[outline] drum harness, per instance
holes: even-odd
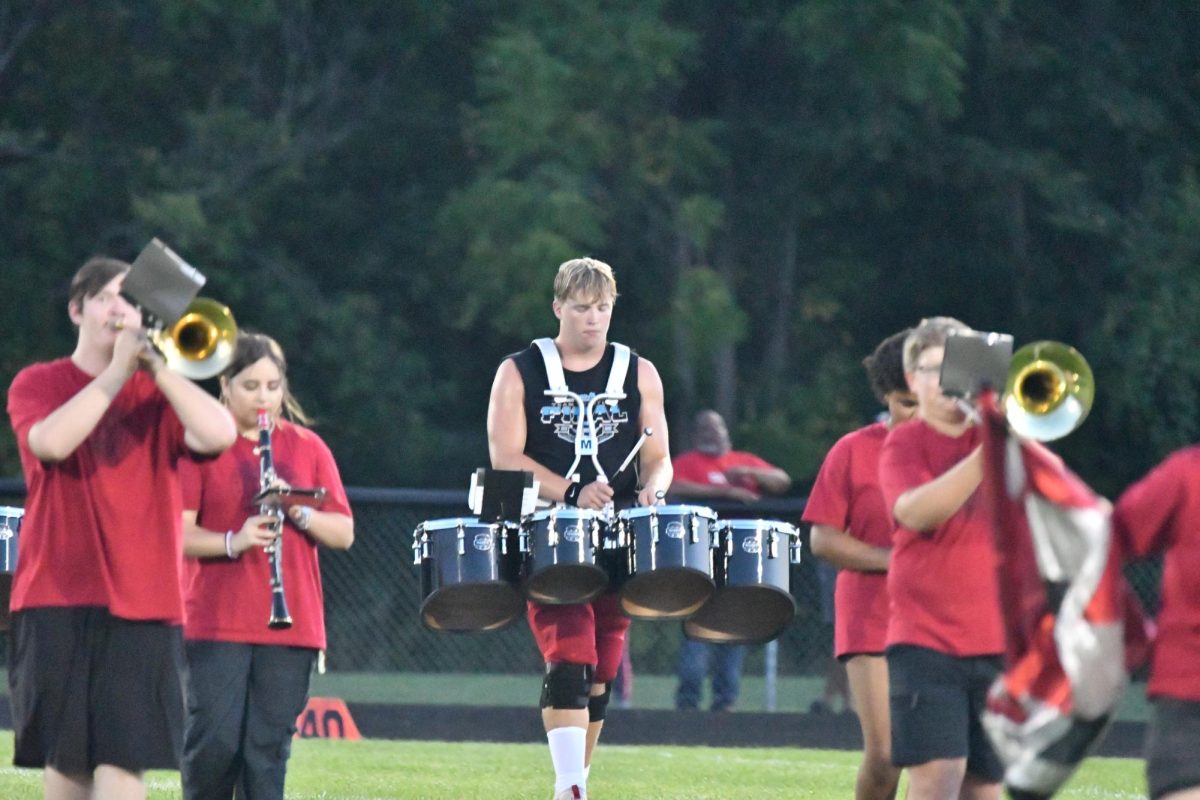
[[[586,401],[577,393],[570,390],[567,386],[561,358],[554,340],[550,338],[542,338],[532,341],[541,353],[547,376],[549,388],[544,391],[545,395],[560,403],[569,400],[575,404],[577,419],[574,444],[574,459],[564,476],[570,480],[578,480],[577,470],[584,455],[590,457],[597,473],[597,480],[607,483],[609,479],[600,463],[598,455],[599,441],[594,416],[594,408],[599,401],[613,406],[627,397],[623,389],[630,361],[630,350],[628,346],[613,341],[614,355],[605,390]],[[611,522],[614,512],[613,502],[609,502],[602,513],[607,522]],[[551,523],[550,546],[556,546],[557,534],[555,526]]]

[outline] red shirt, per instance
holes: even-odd
[[[1160,603],[1147,692],[1153,696],[1166,696],[1188,701],[1200,701],[1200,446],[1193,446],[1176,452],[1122,494],[1113,511],[1113,535],[1127,553],[1138,559],[1163,553]]]
[[[876,547],[888,548],[892,546],[892,522],[879,487],[879,457],[889,428],[881,421],[842,436],[826,456],[805,506],[803,522],[828,526]],[[864,653],[882,653],[886,645],[889,605],[886,572],[869,572],[841,569],[838,574],[835,592],[834,643],[836,656]]]
[[[934,530],[921,533],[896,525],[893,534],[893,547],[888,576],[888,589],[891,600],[887,645],[914,644],[957,657],[1003,654],[1005,641],[999,601],[995,554],[990,523],[981,492],[975,491],[955,514]],[[918,419],[898,426],[889,433],[880,456],[880,484],[886,508],[892,510],[901,494],[939,477],[971,453],[982,441],[978,428],[971,428],[957,438],[940,433]]]
[[[285,519],[283,537],[283,586],[293,625],[287,629],[268,629],[271,608],[270,568],[265,550],[254,546],[232,561],[225,557],[187,560],[189,573],[185,589],[187,615],[184,633],[186,638],[249,643],[324,648],[326,642],[323,615],[323,594],[316,542]],[[181,477],[184,508],[197,511],[197,524],[223,538],[227,530],[239,530],[246,519],[259,511],[250,503],[260,486],[260,459],[255,452],[256,442],[239,436],[235,444],[218,458],[186,466]],[[328,490],[321,511],[352,514],[331,452],[315,432],[280,419],[272,434],[272,450],[277,474],[291,486],[308,488],[323,487]]]
[[[180,568],[182,549],[178,464],[187,461],[183,426],[148,374],[139,371],[128,379],[94,429],[67,458],[57,463],[42,463],[28,447],[29,428],[62,406],[94,379],[67,358],[29,366],[17,374],[8,392],[8,411],[17,440],[28,490],[10,606],[13,611],[37,607],[102,606],[118,618],[181,623]]]
[[[741,451],[729,451],[719,457],[693,450],[672,458],[674,480],[710,485],[730,485],[730,481],[724,472],[734,467],[748,467],[764,469],[773,469],[772,465],[752,453]],[[762,490],[757,480],[751,476],[740,476],[733,484],[760,494]]]

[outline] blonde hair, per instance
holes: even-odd
[[[970,332],[971,328],[957,319],[950,317],[933,317],[921,320],[917,327],[908,335],[904,342],[903,363],[905,372],[913,372],[917,365],[917,360],[925,350],[935,347],[944,347],[950,331]]]
[[[589,257],[584,257],[566,261],[560,265],[554,283],[554,292],[556,301],[564,302],[573,296],[579,295],[589,300],[595,300],[608,295],[614,302],[618,295],[616,282],[612,269],[608,264]]]

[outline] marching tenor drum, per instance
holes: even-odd
[[[14,572],[17,564],[19,533],[24,513],[22,508],[0,506],[0,631],[10,628],[10,617],[9,606]]]
[[[619,539],[630,546],[631,575],[620,589],[622,609],[628,616],[645,619],[670,619],[688,616],[703,606],[713,592],[713,532],[717,517],[714,511],[705,507],[685,505],[642,506],[624,510],[618,513]]]
[[[602,515],[594,510],[556,507],[536,512],[524,523],[522,534],[527,554],[524,570],[523,589],[528,598],[542,604],[555,605],[591,602],[602,594],[609,584],[609,577],[602,564],[597,563],[596,554],[610,533]]]
[[[799,562],[800,552],[799,539],[796,527],[782,522],[766,520],[727,520],[718,524],[714,563],[714,575],[717,588],[710,600],[684,623],[684,632],[691,639],[717,643],[740,644],[762,643],[777,637],[794,617],[796,605],[790,591],[790,564]]]
[[[421,619],[428,628],[441,631],[484,631],[497,629],[516,619],[524,609],[524,602],[517,587],[521,571],[522,557],[518,527],[507,523],[484,523],[475,518],[451,518],[426,521],[417,526],[413,538],[414,564],[421,568]]]

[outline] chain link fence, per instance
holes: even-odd
[[[467,516],[464,492],[451,491],[353,488],[348,490],[356,521],[356,543],[349,551],[321,553],[328,636],[327,666],[330,670],[364,672],[446,672],[537,673],[542,667],[537,648],[523,617],[499,631],[475,633],[430,632],[419,619],[420,573],[412,562],[413,531],[422,521]],[[791,586],[797,613],[778,640],[778,673],[785,675],[822,674],[832,649],[832,626],[822,602],[822,583],[818,560],[809,553],[805,539],[802,562],[791,566]],[[672,674],[682,631],[680,622],[634,621],[629,638],[631,662],[639,674]],[[787,499],[744,506],[713,505],[721,518],[742,517],[798,522],[804,501]],[[1126,574],[1149,610],[1157,609],[1160,562],[1143,562],[1130,567]],[[19,480],[0,480],[0,504],[21,507],[25,495]],[[763,646],[750,646],[745,663],[746,672],[763,672]]]

